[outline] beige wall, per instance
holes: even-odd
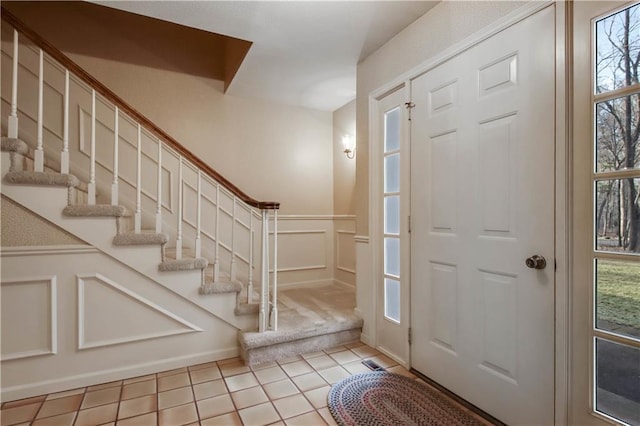
[[[355,202],[357,219],[357,235],[369,235],[368,205],[369,185],[368,149],[369,145],[369,93],[388,83],[472,34],[511,12],[524,4],[519,2],[447,1],[439,4],[409,26],[358,65],[357,84],[357,157]]]
[[[64,51],[69,57],[242,190],[256,199],[280,201],[282,214],[333,214],[333,134],[332,113],[223,95],[223,82],[188,72],[189,66],[177,67],[164,51],[158,51],[158,46],[138,44],[136,39],[130,39],[97,20],[90,26],[83,26],[83,34],[78,34],[78,28],[65,16],[35,17],[25,21],[54,45]],[[78,40],[87,40],[84,45]]]
[[[343,151],[342,138],[346,133],[355,139],[356,135],[356,101],[354,100],[333,112],[333,203],[335,215],[355,215],[355,209],[354,199],[356,159],[348,159]]]
[[[1,235],[0,244],[3,247],[32,246],[42,246],[65,245],[84,244],[83,242],[72,235],[54,225],[4,196],[2,196],[0,206]]]

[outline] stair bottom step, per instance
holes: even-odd
[[[242,343],[242,336],[240,336],[241,344],[241,357],[247,365],[251,366],[290,357],[301,354],[323,350],[342,345],[358,341],[360,341],[361,327],[338,331],[307,337],[278,342],[250,348],[246,348]],[[267,336],[271,334],[275,336],[278,332],[268,331],[260,334]],[[282,340],[277,338],[274,340]]]

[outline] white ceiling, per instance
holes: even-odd
[[[102,5],[254,42],[227,93],[235,96],[256,98],[332,112],[355,98],[357,64],[436,4],[436,1],[160,1],[94,1]]]

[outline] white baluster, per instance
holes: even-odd
[[[13,47],[12,70],[12,92],[10,114],[8,118],[8,138],[18,138],[18,126],[17,105],[18,83],[18,54],[19,46],[18,31],[14,28],[13,35]]]
[[[142,218],[141,209],[141,167],[142,147],[141,126],[142,125],[138,124],[137,129],[137,157],[136,180],[136,205],[134,219],[134,227],[135,233],[141,233],[141,222]]]
[[[114,119],[114,136],[113,159],[113,178],[111,192],[111,205],[119,205],[119,110],[118,106],[115,106]]]
[[[63,114],[63,149],[61,153],[61,173],[65,174],[69,174],[69,71],[65,69],[64,99]]]
[[[278,265],[277,258],[278,248],[277,250],[278,238],[278,231],[277,214],[277,210],[274,209],[274,249],[273,256],[274,260],[273,273],[272,308],[271,315],[271,330],[277,331],[278,323],[278,316],[277,293],[277,271]]]
[[[37,172],[44,172],[44,161],[43,138],[43,101],[44,93],[43,95],[44,79],[43,81],[44,73],[44,62],[42,49],[39,49],[39,68],[38,91],[37,128],[37,147],[34,156],[34,170]]]
[[[261,290],[259,320],[259,331],[263,332],[267,330],[269,317],[269,242],[268,210],[262,210],[262,233],[261,266]]]
[[[230,280],[235,282],[237,273],[236,268],[236,257],[235,240],[236,216],[236,209],[237,201],[236,197],[233,198],[232,217],[231,240],[231,253],[230,276]]]
[[[202,196],[201,191],[201,172],[198,168],[197,181],[197,200],[196,223],[196,229],[195,252],[195,257],[201,257],[201,200]]]
[[[182,229],[183,207],[183,160],[181,155],[179,158],[178,186],[178,195],[177,200],[178,204],[177,213],[177,228],[176,251],[176,259],[178,260],[182,258],[182,235],[183,227]]]
[[[249,233],[249,265],[247,291],[247,302],[248,304],[252,303],[253,283],[253,252],[254,248],[253,227],[253,210],[250,210]]]
[[[156,219],[156,233],[160,233],[162,229],[162,142],[158,139],[158,159],[157,182],[157,196]]]
[[[88,188],[88,205],[95,205],[96,201],[96,186],[95,165],[96,157],[95,159],[96,136],[96,94],[95,90],[92,90],[91,124],[90,149],[90,168]]]
[[[219,227],[220,207],[219,209],[220,203],[220,184],[217,184],[216,189],[216,206],[215,233],[215,254],[214,269],[213,274],[214,272],[214,282],[219,282],[219,269],[220,271],[219,264]]]

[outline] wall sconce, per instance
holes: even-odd
[[[348,159],[353,159],[355,155],[355,148],[356,150],[354,138],[350,135],[346,134],[342,137],[342,142],[344,150],[343,151],[346,155]]]

